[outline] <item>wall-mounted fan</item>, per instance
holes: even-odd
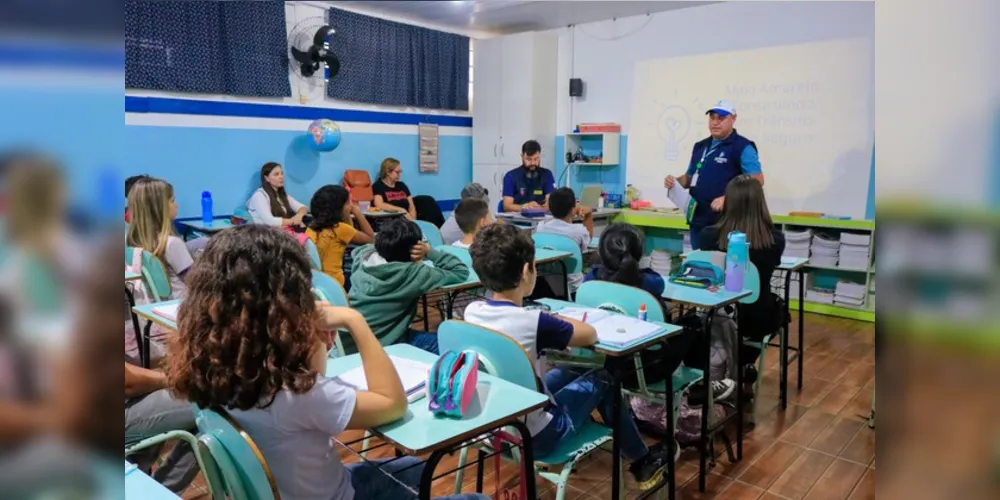
[[[322,69],[322,75],[327,82],[339,72],[340,66],[340,60],[332,49],[334,38],[336,31],[332,26],[325,24],[325,19],[318,17],[311,17],[300,22],[293,28],[289,37],[291,57],[299,65],[295,73],[306,80],[310,80]]]

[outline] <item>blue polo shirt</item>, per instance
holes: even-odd
[[[528,203],[533,201],[541,205],[545,203],[546,197],[554,190],[555,180],[551,171],[545,168],[539,167],[532,172],[522,165],[506,173],[504,177],[502,197],[512,197],[515,203],[519,205]]]
[[[731,135],[721,141],[709,138],[695,144],[686,174],[692,181],[697,172],[698,176],[697,182],[690,190],[691,196],[697,203],[691,226],[696,229],[716,224],[719,213],[712,210],[711,205],[713,200],[725,194],[726,187],[731,180],[741,174],[752,175],[762,173],[758,152],[755,143],[739,135],[735,129]],[[697,167],[698,163],[702,163],[701,169]]]

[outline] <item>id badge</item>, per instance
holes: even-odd
[[[696,171],[696,172],[692,177],[690,183],[690,188],[694,188],[697,185],[700,174],[700,172]]]

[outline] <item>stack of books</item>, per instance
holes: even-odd
[[[838,268],[853,270],[868,270],[870,262],[870,253],[871,235],[843,232],[841,236]]]
[[[831,305],[834,304],[836,290],[832,289],[816,288],[809,288],[806,293],[806,301]]]
[[[866,288],[864,284],[856,283],[842,280],[837,283],[835,291],[834,304],[860,308],[864,305],[867,292]]]
[[[390,355],[389,357],[401,381],[409,402],[414,402],[426,396],[426,385],[431,367],[431,365],[417,361]],[[357,391],[368,391],[368,386],[363,366],[359,366],[336,377],[338,382]]]
[[[649,260],[649,267],[657,273],[663,276],[670,276],[672,271],[672,256],[667,252],[663,250],[652,250]]]
[[[812,240],[812,231],[808,229],[801,231],[786,230],[784,233],[786,244],[783,256],[795,258],[810,258],[810,248]]]
[[[810,263],[815,266],[836,267],[838,262],[840,251],[840,241],[834,235],[821,234],[817,234],[812,238]]]

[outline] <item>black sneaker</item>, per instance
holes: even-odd
[[[736,388],[736,383],[730,379],[716,380],[711,381],[711,385],[713,393],[713,401],[720,402],[732,396]],[[705,404],[706,397],[705,386],[704,382],[700,382],[691,388],[688,399],[689,403],[696,406],[701,406]]]
[[[633,475],[639,489],[644,491],[649,490],[657,486],[665,477],[672,451],[675,457],[679,449],[675,441],[672,445],[673,450],[667,449],[661,445],[655,446],[651,449],[647,456],[630,466],[630,471]]]
[[[758,371],[754,365],[745,365],[742,380],[743,383],[752,385],[757,381],[758,377]]]

